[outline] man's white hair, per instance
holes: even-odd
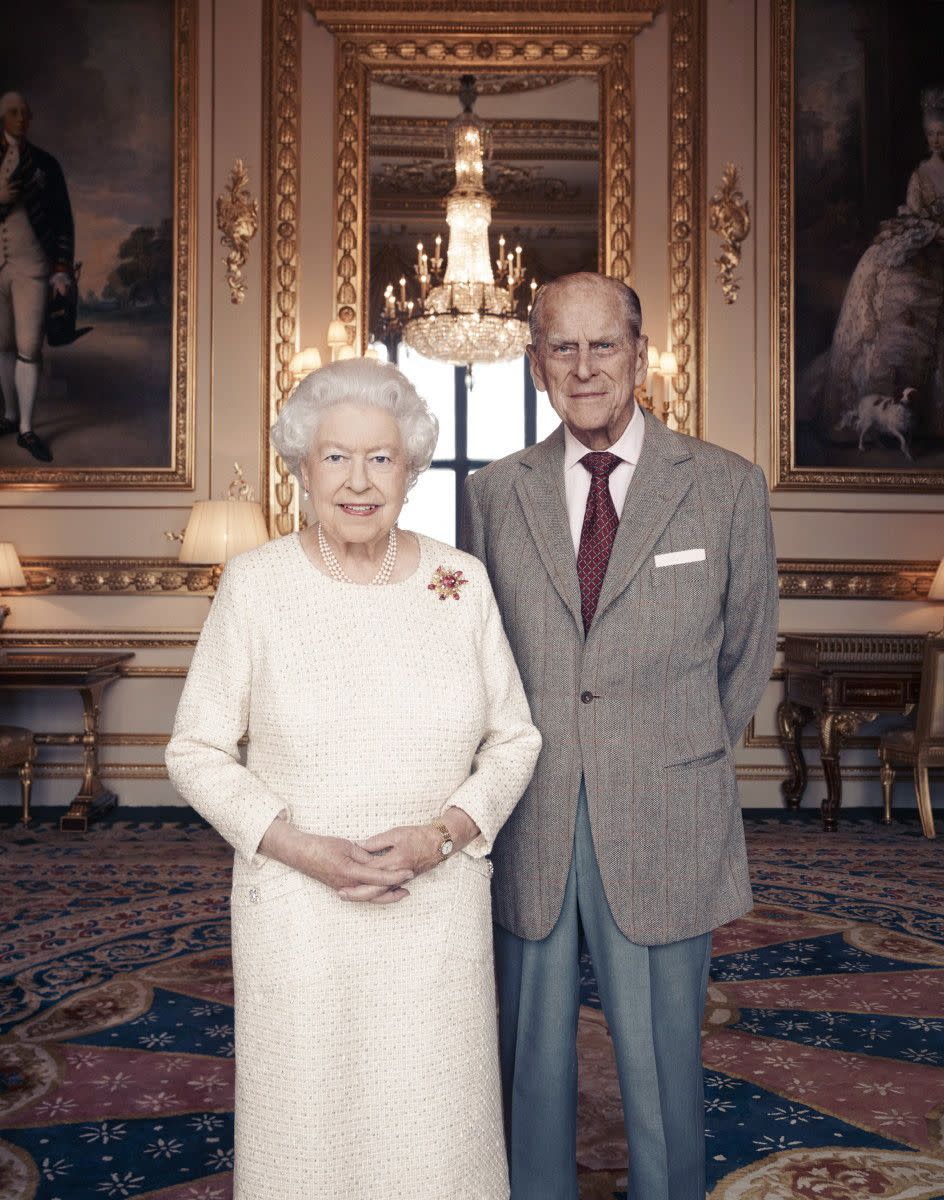
[[[407,377],[392,365],[363,359],[352,359],[332,363],[311,373],[300,382],[286,402],[270,431],[273,445],[292,473],[301,480],[300,466],[309,453],[322,416],[329,409],[348,404],[362,408],[376,408],[389,411],[397,421],[406,452],[409,475],[408,487],[412,487],[421,472],[430,465],[438,437],[439,423]]]
[[[23,94],[17,91],[9,91],[0,96],[0,118],[17,102],[23,105],[29,114],[31,114],[31,110],[28,102]]]

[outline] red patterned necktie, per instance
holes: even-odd
[[[611,452],[591,452],[581,457],[580,462],[592,476],[581,534],[577,562],[577,571],[581,595],[581,608],[585,631],[589,629],[598,601],[619,521],[609,489],[609,476],[622,460]]]

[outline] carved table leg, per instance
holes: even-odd
[[[840,752],[843,739],[855,733],[860,725],[876,719],[878,713],[857,711],[827,712],[820,713],[818,726],[821,756],[827,787],[827,795],[821,806],[824,829],[830,832],[838,830],[838,818],[841,807],[842,786],[840,760]]]
[[[788,807],[794,810],[799,808],[807,784],[808,774],[802,747],[801,736],[803,728],[814,717],[812,710],[786,699],[779,704],[777,712],[777,722],[781,744],[789,759],[791,770],[790,776],[781,785],[781,791]]]
[[[880,776],[883,798],[883,814],[881,820],[883,824],[888,825],[892,824],[892,802],[893,788],[896,774],[895,769],[883,753],[880,764]]]
[[[89,820],[101,815],[117,805],[117,797],[105,788],[98,774],[98,723],[103,685],[94,685],[79,689],[84,710],[83,759],[83,778],[81,788],[71,803],[68,811],[60,820],[60,830],[86,832]]]
[[[31,813],[30,806],[31,792],[34,775],[34,764],[36,752],[35,744],[30,746],[27,759],[20,767],[19,774],[21,789],[22,808],[21,813],[21,824],[27,828],[31,822]]]

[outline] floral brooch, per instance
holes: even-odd
[[[463,574],[462,570],[449,570],[440,565],[435,571],[431,582],[427,585],[429,590],[437,593],[439,600],[444,600],[450,597],[456,600],[460,599],[460,588],[470,582]]]

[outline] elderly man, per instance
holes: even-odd
[[[633,1200],[703,1200],[705,1188],[702,1072],[699,1034],[709,969],[711,930],[751,909],[751,894],[732,752],[768,681],[777,631],[777,577],[765,481],[760,469],[733,453],[672,431],[636,406],[633,389],[646,377],[647,349],[636,293],[613,278],[584,273],[561,278],[538,292],[531,316],[530,368],[537,388],[545,391],[563,423],[546,441],[481,469],[466,484],[463,544],[486,563],[544,746],[532,782],[495,844],[495,909],[503,1083],[513,1200],[577,1200],[575,1156],[580,945],[586,938],[616,1056],[630,1154],[628,1191]]]
[[[4,414],[0,419],[0,436],[17,432],[17,443],[39,461],[53,460],[48,445],[31,428],[38,385],[49,288],[62,297],[73,285],[74,223],[63,173],[55,158],[26,141],[32,112],[23,96],[15,91],[0,96],[0,118],[3,128],[0,137],[0,386],[4,402]]]

